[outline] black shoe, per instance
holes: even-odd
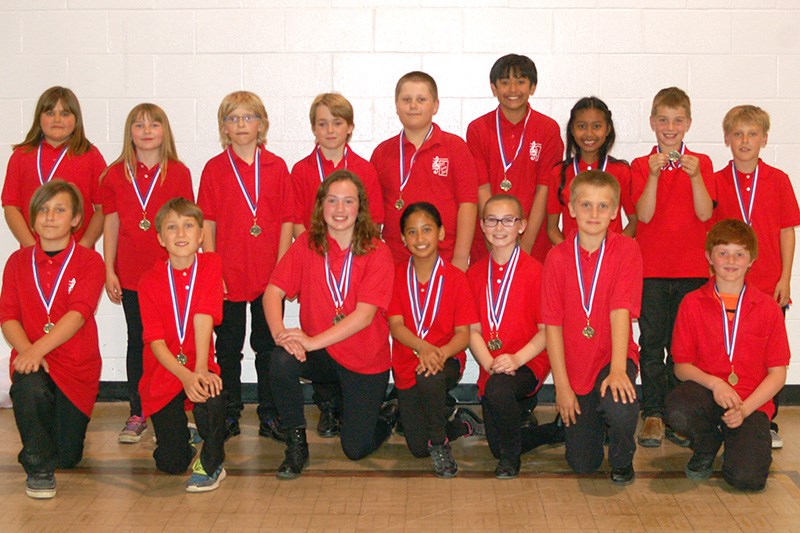
[[[385,402],[381,408],[378,418],[389,426],[390,432],[393,431],[399,419],[400,413],[397,400],[392,400]]]
[[[233,437],[241,434],[241,431],[239,423],[238,418],[232,417],[226,417],[226,424],[224,436],[224,440],[226,441]]]
[[[529,411],[524,411],[521,421],[521,428],[525,428],[534,427],[538,426],[539,424],[538,420],[533,410]]]
[[[627,466],[619,468],[614,468],[611,470],[610,477],[611,481],[616,484],[627,484],[632,482],[635,476],[634,470],[632,465]]]
[[[305,428],[301,427],[292,429],[287,432],[287,444],[285,452],[285,458],[279,467],[276,474],[279,479],[286,480],[295,479],[300,476],[303,470],[309,463],[309,453]]]
[[[557,414],[552,424],[553,426],[552,433],[548,442],[548,444],[553,445],[565,444],[565,427],[561,416]]]
[[[496,479],[512,479],[518,477],[521,465],[519,458],[515,461],[501,457],[494,473]]]
[[[665,437],[674,444],[678,446],[686,448],[690,446],[691,442],[689,438],[674,431],[668,426],[665,426]]]
[[[451,478],[456,476],[458,472],[458,466],[452,454],[452,450],[449,443],[446,440],[445,443],[438,445],[429,445],[428,450],[432,459],[435,475],[440,478]]]
[[[463,436],[465,437],[476,436],[485,436],[485,426],[482,419],[475,414],[472,410],[460,407],[455,410],[454,418],[461,421],[467,428],[467,429]]]
[[[713,465],[716,455],[715,453],[707,453],[695,452],[685,467],[686,476],[690,479],[699,480],[704,480],[709,478],[713,472]]]
[[[285,427],[282,426],[277,418],[263,418],[260,422],[258,433],[261,437],[271,438],[279,442],[286,442],[287,435]]]
[[[340,419],[332,404],[326,402],[320,405],[320,417],[316,429],[318,435],[323,438],[330,438],[338,436],[340,433]]]

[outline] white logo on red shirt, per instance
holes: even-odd
[[[435,156],[432,161],[432,170],[433,174],[443,177],[447,177],[449,170],[449,158],[442,158]]]
[[[74,288],[76,284],[76,282],[75,278],[72,278],[68,283],[68,294],[72,294],[71,293]]]
[[[529,152],[530,160],[534,161],[538,161],[539,159],[542,147],[542,144],[535,141],[532,141],[530,145]]]

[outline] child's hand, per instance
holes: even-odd
[[[776,285],[773,297],[780,307],[782,308],[788,305],[790,297],[790,284],[789,280],[785,280],[781,279]]]
[[[722,407],[728,410],[740,407],[743,402],[737,392],[727,383],[721,379],[716,382],[716,384],[711,388],[715,402]]]
[[[682,169],[692,178],[700,177],[700,169],[699,158],[695,156],[687,154],[682,155],[680,160]]]
[[[576,417],[581,414],[580,407],[577,397],[571,387],[567,387],[566,389],[556,387],[556,405],[558,412],[562,419],[566,427],[568,427],[572,424],[576,423]]]
[[[26,374],[38,372],[39,368],[43,365],[44,359],[33,353],[32,346],[17,355],[14,361],[13,366],[15,371],[21,374]]]
[[[291,340],[282,341],[276,344],[285,349],[288,353],[292,355],[300,362],[306,362],[306,351],[303,347],[299,341],[289,339]]]
[[[512,354],[503,353],[494,359],[491,366],[492,373],[502,373],[510,375],[515,375],[516,370],[519,368],[514,359]]]
[[[210,397],[217,397],[222,391],[223,384],[220,376],[206,370],[195,372],[200,378],[205,390]]]
[[[744,411],[745,409],[743,405],[727,410],[722,417],[722,421],[726,424],[727,427],[733,429],[738,427],[742,424],[744,420],[748,415]]]
[[[439,371],[443,370],[443,366],[442,362],[444,354],[440,348],[430,343],[424,341],[418,355],[419,363],[417,370],[417,374],[423,374],[427,377],[437,374]]]
[[[302,347],[304,351],[311,351],[311,338],[305,332],[298,328],[285,329],[280,335],[283,342],[284,341],[293,341],[297,343]]]
[[[106,278],[106,282],[105,286],[108,297],[111,302],[116,304],[120,304],[122,300],[122,296],[121,287],[118,276],[114,273],[107,273]]]
[[[657,152],[649,156],[648,161],[650,176],[655,177],[659,176],[662,168],[667,166],[669,162],[668,154],[661,152]]]
[[[194,403],[203,403],[208,399],[209,395],[204,385],[203,378],[199,373],[189,372],[181,379],[187,398]]]
[[[616,372],[612,371],[601,383],[600,392],[601,397],[605,397],[606,391],[610,388],[613,400],[618,403],[621,400],[623,404],[632,403],[636,398],[636,389],[625,372]]]

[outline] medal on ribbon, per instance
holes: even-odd
[[[723,333],[726,353],[729,359],[731,366],[731,371],[728,377],[728,383],[732,386],[736,386],[739,380],[737,374],[735,373],[733,360],[738,330],[742,304],[746,289],[746,285],[743,285],[738,297],[734,315],[732,331],[729,328],[729,322],[724,302],[715,283],[714,289],[715,293],[721,304]]]
[[[492,262],[491,257],[488,263],[488,268],[486,292],[486,299],[488,320],[490,332],[490,338],[486,346],[492,351],[501,350],[503,343],[499,336],[499,331],[502,321],[520,253],[520,247],[517,245],[514,249],[508,262],[504,273],[500,281],[496,301],[494,297],[494,282],[492,274]]]
[[[500,105],[496,110],[496,134],[503,170],[503,179],[500,184],[500,188],[505,192],[509,191],[513,185],[511,181],[507,179],[507,173],[521,151],[524,144],[526,127],[532,111],[529,107],[523,126],[519,142],[512,158],[507,160],[502,139],[500,113]]]
[[[143,231],[149,231],[151,224],[146,215],[146,210],[155,187],[161,172],[161,168],[160,165],[144,197],[137,183],[136,175],[127,161],[125,165],[139,203],[142,209],[142,219],[137,226]]]
[[[324,181],[326,175],[323,168],[323,163],[322,158],[321,149],[319,145],[316,146],[315,153],[317,166],[320,182]],[[346,144],[343,151],[343,160],[344,164],[343,166],[344,170],[347,170],[347,160],[349,149]]]
[[[403,197],[403,192],[410,178],[415,161],[416,158],[425,142],[432,136],[433,130],[433,125],[431,125],[419,148],[414,153],[411,157],[407,173],[405,172],[404,165],[404,138],[405,140],[404,130],[401,130],[399,137],[399,153],[400,189],[399,196],[394,205],[397,210],[402,210],[405,204]]]
[[[407,272],[407,288],[417,337],[425,339],[438,313],[440,304],[444,281],[444,263],[440,256],[438,257],[431,274],[428,291],[423,305],[420,305],[419,288],[419,284],[414,267],[413,258],[409,258]],[[432,311],[426,325],[425,317],[427,317],[431,302],[433,303]],[[436,293],[432,301],[432,294]],[[443,270],[440,275],[439,270]]]
[[[590,324],[590,318],[597,287],[597,283],[602,265],[606,243],[605,237],[601,244],[596,267],[592,279],[587,302],[587,297],[580,260],[579,239],[579,235],[576,233],[574,243],[574,250],[577,275],[581,299],[581,304],[586,316],[586,325],[581,332],[585,338],[590,339],[594,336],[595,330]]]
[[[681,142],[680,150],[673,150],[668,153],[668,165],[661,167],[661,170],[677,168],[681,168],[680,160],[685,151],[685,144]],[[657,146],[658,153],[661,153],[661,148]]]
[[[258,237],[262,233],[262,229],[257,223],[257,206],[260,195],[260,148],[256,147],[254,164],[255,166],[255,198],[251,198],[246,188],[242,177],[234,161],[231,149],[229,145],[227,152],[231,168],[232,168],[243,195],[253,216],[253,224],[248,233],[254,237]]]
[[[76,244],[72,239],[70,249],[64,261],[61,266],[52,290],[50,294],[46,296],[41,284],[36,259],[36,247],[33,248],[32,255],[32,269],[35,287],[40,298],[45,308],[47,316],[47,321],[42,328],[45,334],[49,333],[54,326],[50,316],[53,303],[68,265],[72,259]]]
[[[352,267],[353,255],[351,248],[349,246],[343,262],[339,279],[337,280],[330,267],[329,254],[325,254],[324,261],[326,281],[335,309],[333,320],[334,325],[338,324],[346,316],[343,310],[345,300],[349,291],[350,280]]]
[[[737,199],[743,221],[752,226],[752,212],[757,190],[759,168],[757,165],[753,175],[753,181],[752,188],[747,208],[746,210],[744,204],[744,199],[742,194],[737,172],[733,160],[731,160],[730,164],[732,172]]]
[[[37,168],[38,176],[41,186],[48,182],[53,178],[55,174],[57,169],[64,158],[66,154],[68,149],[68,145],[63,148],[59,156],[45,179],[44,175],[41,161],[42,147],[40,142],[37,152]]]
[[[609,155],[606,155],[603,161],[602,165],[598,165],[597,170],[605,171],[607,167],[609,159]],[[575,176],[577,176],[580,172],[578,159],[577,157],[573,159],[573,167]],[[587,165],[587,170],[592,170],[591,165]]]
[[[184,310],[180,312],[176,285],[171,264],[167,261],[166,265],[167,269],[167,274],[170,287],[174,318],[180,346],[179,352],[176,357],[177,361],[182,365],[186,365],[188,360],[183,351],[183,345],[188,327],[188,319],[195,283],[197,271],[197,257],[195,256],[189,282],[189,287]]]

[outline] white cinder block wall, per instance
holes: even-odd
[[[725,111],[737,103],[754,103],[771,112],[773,124],[763,158],[791,174],[796,189],[800,189],[800,139],[795,128],[800,121],[800,6],[792,0],[763,0],[757,3],[732,0],[442,0],[143,0],[136,2],[117,0],[1,0],[0,7],[0,165],[4,168],[13,144],[21,141],[31,122],[36,99],[45,88],[61,84],[73,89],[81,101],[88,135],[109,162],[119,155],[124,117],[134,104],[151,100],[166,109],[174,129],[180,155],[192,171],[196,188],[204,162],[219,151],[215,113],[221,98],[230,91],[247,88],[261,95],[270,114],[269,147],[291,165],[310,151],[313,141],[307,117],[308,105],[318,92],[338,90],[356,106],[354,149],[368,158],[377,143],[399,131],[392,98],[396,78],[413,68],[430,72],[439,82],[441,105],[437,121],[443,128],[463,135],[469,122],[495,106],[488,84],[488,70],[496,58],[508,52],[525,53],[536,61],[540,80],[532,105],[563,125],[576,98],[593,94],[605,99],[613,111],[618,135],[614,155],[629,160],[648,151],[654,140],[647,121],[652,95],[663,86],[678,85],[692,96],[694,121],[687,139],[694,149],[710,154],[717,169],[729,161],[720,126]],[[110,304],[104,296],[97,315],[104,358],[103,381],[124,381],[125,326],[121,308]],[[800,352],[799,314],[793,308],[786,319],[794,354]],[[0,230],[0,257],[4,260],[17,246],[9,230]],[[792,292],[800,299],[800,269],[796,269]],[[788,381],[800,384],[800,369],[791,368]],[[245,380],[254,381],[253,364],[245,364]]]

